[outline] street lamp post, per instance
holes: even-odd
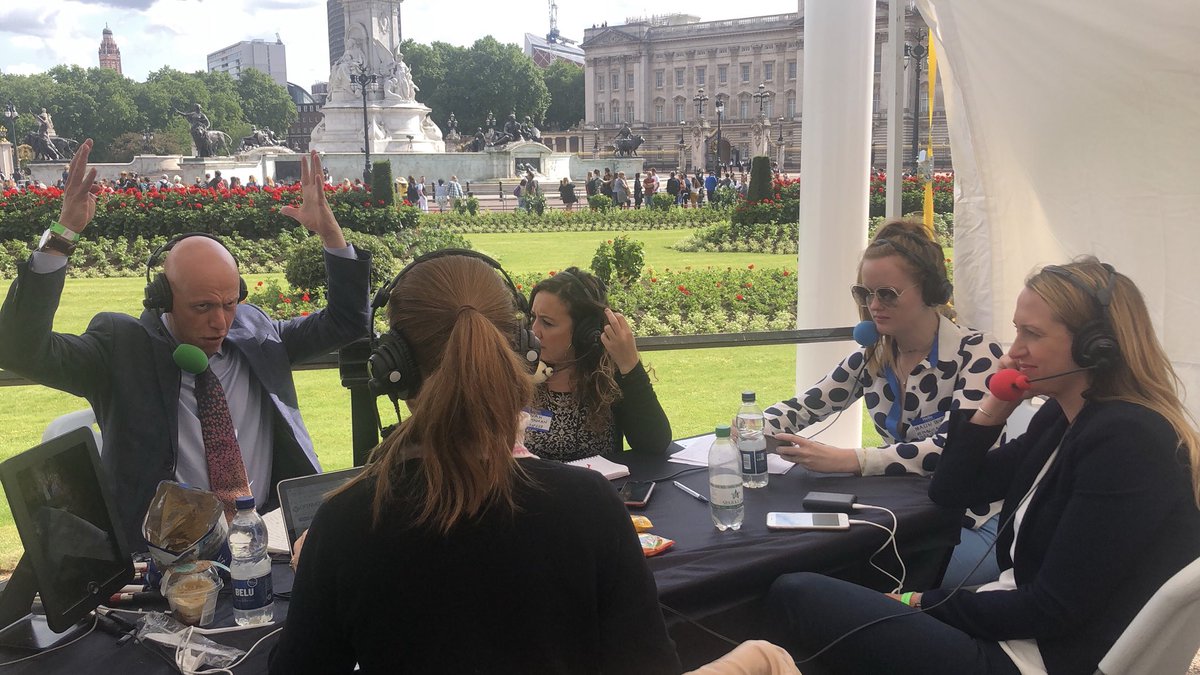
[[[759,84],[757,93],[753,94],[752,97],[758,101],[760,116],[761,117],[765,118],[765,102],[773,96],[773,92],[765,90],[765,84],[761,83]]]
[[[369,72],[365,66],[360,66],[359,72],[350,74],[349,78],[352,84],[358,87],[362,96],[363,125],[365,162],[363,175],[364,183],[370,183],[371,177],[370,143],[367,110],[367,96],[368,86],[375,84],[379,76]]]
[[[724,103],[718,94],[715,104],[715,110],[717,114],[717,149],[716,149],[718,173],[723,172],[723,163],[721,153],[722,131],[722,122],[724,107]]]
[[[143,154],[150,155],[153,151],[152,143],[154,136],[149,125],[147,125],[142,135],[142,146]]]
[[[679,171],[686,171],[686,158],[684,153],[685,147],[685,135],[686,123],[684,120],[680,120],[680,137],[678,145],[679,159]]]
[[[709,99],[705,92],[703,87],[700,87],[697,94],[691,99],[696,103],[697,109],[697,119],[702,120],[704,116],[704,105]]]
[[[3,115],[8,119],[8,127],[10,134],[11,141],[15,147],[16,136],[15,125],[15,120],[19,117],[19,113],[13,103],[10,100],[6,105]]]
[[[911,58],[914,65],[914,77],[912,127],[912,162],[915,170],[919,155],[919,132],[920,102],[920,87],[922,60],[927,55],[927,49],[919,42],[914,45],[905,45],[905,56]]]
[[[494,128],[496,120],[492,111],[489,111],[486,117],[485,122],[486,127],[490,133]]]

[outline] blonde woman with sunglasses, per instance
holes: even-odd
[[[767,433],[774,433],[779,455],[812,471],[872,475],[931,474],[937,465],[945,440],[950,410],[976,407],[987,392],[986,381],[1004,352],[994,338],[979,331],[959,326],[947,317],[952,288],[947,276],[943,251],[920,222],[896,221],[882,225],[862,255],[852,295],[863,319],[872,321],[879,339],[850,353],[832,372],[800,396],[766,408]],[[969,584],[986,583],[999,574],[994,560],[984,554],[995,539],[997,505],[982,504],[966,512],[962,542],[956,549],[942,584],[953,586],[966,579]],[[801,431],[843,410],[862,398],[884,445],[871,448],[838,448],[799,435]]]

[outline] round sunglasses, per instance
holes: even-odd
[[[873,290],[859,284],[851,285],[851,294],[857,304],[864,307],[869,307],[872,296],[876,297],[885,307],[895,307],[898,303],[903,293],[917,286],[915,285],[898,290],[890,286],[881,287]]]

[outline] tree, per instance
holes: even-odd
[[[288,128],[296,121],[298,114],[296,106],[289,95],[286,88],[276,83],[267,75],[256,69],[245,69],[236,82],[236,88],[240,101],[243,116],[250,124],[260,128],[267,126],[279,137],[285,136]]]
[[[557,59],[547,68],[542,71],[543,79],[550,96],[550,103],[545,115],[547,125],[552,129],[561,130],[569,129],[579,123],[584,117],[584,70],[578,64],[562,59]]]
[[[469,136],[476,127],[483,127],[489,111],[497,116],[497,124],[502,124],[509,112],[516,112],[519,122],[527,115],[541,125],[550,102],[550,94],[537,67],[515,44],[501,44],[491,37],[484,37],[466,49],[443,43],[434,43],[428,46],[406,41],[401,46],[406,61],[412,67],[414,80],[420,89],[418,98],[433,109],[435,121],[443,125],[453,111],[463,132]]]

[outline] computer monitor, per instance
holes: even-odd
[[[114,503],[91,429],[83,426],[0,463],[0,476],[25,552],[0,597],[0,644],[42,650],[61,640],[107,598],[132,580],[134,574],[129,548],[119,527]],[[30,614],[35,593],[39,595],[45,614]]]

